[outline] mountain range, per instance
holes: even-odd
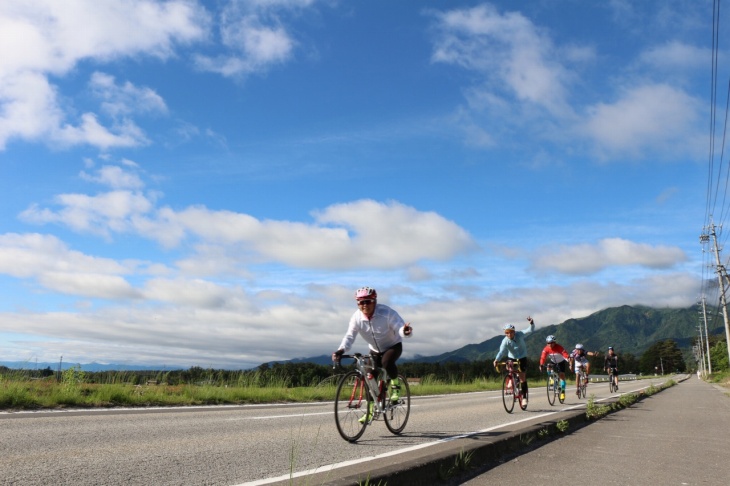
[[[701,306],[675,309],[625,305],[599,311],[586,317],[568,319],[562,323],[539,327],[532,333],[526,336],[529,357],[538,357],[545,344],[545,337],[552,334],[556,337],[556,341],[570,351],[577,342],[583,344],[587,350],[604,352],[609,346],[613,346],[618,354],[630,353],[638,357],[653,344],[661,340],[673,339],[685,355],[691,352],[692,343],[698,334],[698,325],[701,317]],[[408,359],[401,359],[401,362],[435,362],[492,360],[498,352],[503,336],[497,335],[480,343],[467,345],[455,350],[432,356],[418,356]],[[710,318],[718,313],[715,309],[708,309],[708,332],[712,335],[725,333],[721,320]],[[288,361],[293,363],[308,362],[326,365],[332,364],[330,354],[313,357],[296,359]],[[366,345],[359,339],[355,351],[365,352]],[[528,328],[527,323],[524,327],[516,326],[518,330]]]

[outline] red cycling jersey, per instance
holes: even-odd
[[[540,359],[540,366],[544,365],[547,357],[550,356],[554,363],[558,363],[564,360],[569,360],[570,357],[566,350],[559,344],[555,343],[552,347],[548,343],[542,351]]]

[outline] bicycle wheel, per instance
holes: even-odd
[[[586,398],[587,386],[584,376],[582,379],[581,390],[581,394],[583,398]]]
[[[513,378],[511,374],[508,374],[504,377],[502,391],[503,404],[505,409],[508,413],[512,413],[514,407],[514,403],[516,399],[515,391],[514,386],[514,382]]]
[[[547,383],[547,395],[548,401],[551,406],[555,404],[556,388],[556,381],[552,375],[549,375]]]
[[[391,433],[398,435],[404,430],[408,420],[410,412],[410,404],[411,398],[409,386],[405,378],[401,375],[398,376],[401,388],[401,395],[399,401],[395,403],[390,402],[386,392],[384,401],[389,404],[383,407],[385,411],[384,416],[386,426]]]
[[[338,431],[343,438],[350,442],[354,442],[362,436],[368,423],[367,419],[361,422],[360,420],[367,412],[369,402],[372,400],[367,390],[366,384],[364,379],[358,371],[350,371],[342,377],[338,385],[335,401],[335,420]]]

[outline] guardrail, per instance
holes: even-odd
[[[595,383],[608,382],[609,380],[609,375],[591,375],[589,382]],[[635,374],[618,374],[619,381],[626,381],[637,380],[638,376]]]

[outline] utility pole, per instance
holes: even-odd
[[[730,359],[730,321],[728,317],[728,312],[727,308],[725,282],[728,278],[726,268],[721,264],[720,255],[720,248],[718,248],[716,231],[714,223],[711,223],[710,228],[710,236],[712,237],[713,251],[715,258],[719,285],[720,287],[720,302],[723,312],[726,336],[726,341],[728,352],[728,356]],[[704,242],[703,238],[707,238],[709,235],[702,235],[699,241]]]
[[[702,311],[704,323],[705,338],[707,362],[707,373],[712,374],[711,360],[710,351],[708,330],[707,326],[706,303],[706,299],[703,295],[702,302]],[[702,330],[700,327],[700,335],[702,334]]]
[[[702,336],[702,322],[697,324],[697,330],[700,335],[700,341],[697,345],[699,353],[698,353],[702,362],[699,368],[701,376],[707,376],[707,369],[705,366],[705,349],[704,340]],[[704,300],[705,300],[703,296],[701,304],[703,304],[700,314],[704,315],[705,311]]]
[[[703,340],[702,330],[701,325],[698,325],[698,328],[700,340],[693,348],[694,355],[699,364],[698,369],[701,376],[706,376],[705,358]]]

